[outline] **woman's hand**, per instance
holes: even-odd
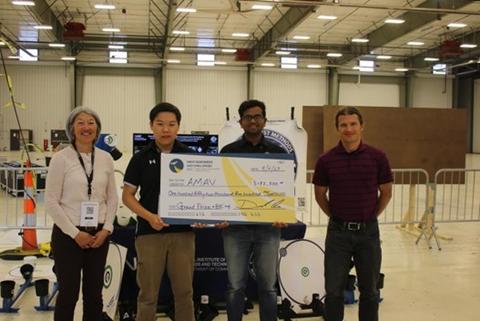
[[[88,233],[81,231],[75,236],[75,238],[74,239],[79,246],[83,249],[87,249],[91,247],[95,240],[95,238],[91,235]]]
[[[94,241],[91,245],[92,248],[97,248],[103,245],[103,244],[107,238],[110,233],[108,230],[102,229],[96,233],[94,237]]]

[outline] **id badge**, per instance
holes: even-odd
[[[98,219],[99,203],[97,202],[87,201],[89,202],[82,202],[81,205],[81,215],[80,226],[85,227],[94,227],[98,226]]]

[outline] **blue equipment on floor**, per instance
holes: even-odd
[[[50,304],[58,291],[58,283],[54,281],[52,293],[49,295],[49,279],[40,279],[35,281],[35,288],[36,294],[39,298],[39,305],[34,307],[38,311],[53,311],[55,307]]]
[[[0,308],[0,312],[7,313],[16,313],[20,309],[12,307],[16,302],[27,288],[33,285],[32,279],[33,275],[34,266],[30,264],[23,264],[20,268],[21,275],[23,276],[25,282],[22,284],[16,294],[14,295],[15,281],[11,280],[5,280],[0,283],[0,295],[2,299],[2,307]]]

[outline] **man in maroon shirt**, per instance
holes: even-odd
[[[356,268],[360,294],[359,313],[359,321],[378,321],[378,311],[379,293],[377,286],[381,263],[381,251],[377,216],[382,213],[391,198],[393,177],[388,160],[383,152],[362,142],[363,118],[357,108],[347,107],[340,110],[336,115],[336,127],[340,137],[339,144],[321,156],[317,161],[313,181],[315,185],[315,196],[318,204],[329,218],[325,249],[325,287],[326,291],[325,308],[325,321],[342,321],[344,314],[344,291],[352,257]]]

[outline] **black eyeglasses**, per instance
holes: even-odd
[[[258,115],[245,115],[240,118],[244,121],[245,121],[249,122],[253,120],[256,122],[264,121],[265,119],[266,118],[262,115],[256,114]]]

